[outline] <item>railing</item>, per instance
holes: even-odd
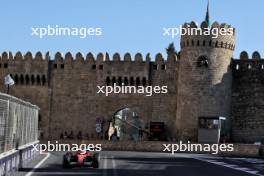
[[[13,150],[17,149],[21,146],[28,145],[26,144],[32,143],[38,140],[38,114],[39,108],[36,106],[15,97],[5,94],[0,93],[0,155]]]

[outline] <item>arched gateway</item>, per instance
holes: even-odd
[[[131,109],[126,107],[118,110],[114,113],[109,126],[108,132],[109,140],[118,140],[116,139],[123,140],[140,140],[144,137],[143,136],[148,132],[144,131],[146,125],[142,118],[135,112]]]

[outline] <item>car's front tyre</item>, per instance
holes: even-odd
[[[70,164],[66,156],[64,154],[63,159],[63,168],[70,168]]]

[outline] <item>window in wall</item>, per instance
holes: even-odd
[[[31,84],[34,85],[35,83],[35,76],[33,75],[31,75]]]
[[[8,68],[8,64],[6,62],[4,65],[4,68]]]
[[[37,81],[37,85],[40,85],[41,84],[40,77],[38,74],[36,79]]]
[[[134,84],[134,78],[132,77],[130,77],[130,85],[133,86]]]
[[[114,76],[112,79],[112,84],[113,86],[116,82],[116,78]]]
[[[209,65],[209,59],[205,56],[200,56],[197,61],[197,66],[200,67],[208,67]]]
[[[29,75],[26,75],[25,79],[26,85],[29,85],[30,79],[29,80]]]
[[[20,75],[20,82],[22,86],[24,83],[24,76],[22,75]]]
[[[148,85],[147,84],[146,78],[144,77],[143,76],[142,85],[144,86]]]
[[[42,85],[45,85],[46,83],[46,79],[45,75],[42,75]]]
[[[121,86],[122,84],[122,77],[118,77],[118,85]]]
[[[136,86],[140,86],[140,78],[138,76],[136,79]]]
[[[106,85],[109,86],[110,86],[111,82],[109,75],[106,79]]]

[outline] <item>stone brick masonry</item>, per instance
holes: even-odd
[[[42,137],[46,139],[58,139],[61,132],[73,130],[76,134],[79,130],[95,137],[95,123],[96,117],[104,117],[106,122],[104,128],[108,127],[108,121],[118,109],[129,107],[139,115],[147,125],[150,121],[165,122],[167,136],[174,137],[178,139],[197,139],[198,116],[226,116],[230,125],[231,137],[233,141],[251,142],[262,139],[264,135],[264,116],[263,99],[264,93],[262,87],[264,83],[262,73],[264,69],[264,63],[257,51],[253,55],[253,59],[249,60],[246,52],[242,52],[240,60],[232,58],[235,47],[235,33],[234,36],[220,36],[215,39],[210,36],[182,36],[181,43],[181,51],[177,53],[168,52],[166,59],[160,54],[156,55],[155,59],[151,59],[149,53],[145,58],[139,53],[132,59],[129,53],[125,54],[123,58],[117,53],[110,59],[109,55],[100,53],[95,57],[91,52],[85,56],[78,52],[74,58],[70,52],[64,56],[58,52],[54,59],[50,59],[48,52],[45,56],[39,52],[34,56],[29,52],[24,55],[19,51],[15,54],[3,52],[0,61],[1,72],[0,81],[3,82],[5,75],[11,74],[16,84],[10,88],[10,94],[40,106],[40,126]],[[134,85],[151,85],[168,86],[168,94],[157,94],[150,97],[137,94],[112,94],[107,97],[102,94],[97,94],[97,85],[111,85],[115,82],[119,84]],[[216,21],[212,26],[218,28],[226,28],[231,26],[224,24],[219,25]],[[199,65],[199,61],[206,59],[206,65]],[[6,87],[1,83],[1,91],[6,93]],[[198,27],[193,21],[190,27]],[[202,28],[207,24],[202,23]]]

